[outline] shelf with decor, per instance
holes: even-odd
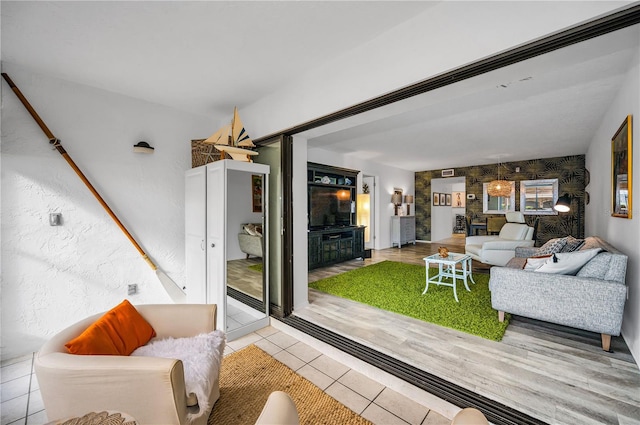
[[[365,227],[356,225],[356,184],[359,171],[309,162],[307,184],[308,182],[308,265],[310,269],[362,257],[364,256],[364,231]]]

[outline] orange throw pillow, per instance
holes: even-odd
[[[107,312],[77,337],[68,342],[65,346],[71,354],[96,355],[129,355],[136,349],[145,344],[156,335],[154,330],[129,301],[125,299],[122,303]]]

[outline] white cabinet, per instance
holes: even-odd
[[[391,236],[392,246],[398,245],[399,249],[403,244],[412,243],[415,245],[415,216],[391,216]]]
[[[268,325],[268,264],[265,260],[267,249],[261,259],[249,259],[239,250],[238,233],[242,232],[243,223],[262,223],[264,247],[268,247],[268,230],[265,225],[269,165],[228,160],[222,160],[189,170],[185,173],[185,254],[187,303],[217,303],[217,328],[226,331],[228,341]],[[240,274],[259,281],[253,283],[257,290],[248,291],[241,285],[247,282],[235,282],[233,277],[238,275],[238,268]],[[256,262],[262,263],[262,272],[249,269]],[[262,196],[259,210],[255,206],[255,196]]]

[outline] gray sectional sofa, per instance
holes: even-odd
[[[580,250],[599,248],[603,249],[573,275],[543,273],[523,269],[527,258],[536,256],[536,248],[516,248],[516,257],[503,267],[491,267],[489,286],[490,286],[492,307],[499,312],[499,319],[503,321],[505,312],[521,316],[600,333],[603,349],[609,352],[611,336],[620,334],[624,306],[627,296],[627,288],[625,282],[627,257],[599,237],[588,237]]]

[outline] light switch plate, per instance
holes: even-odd
[[[49,216],[49,222],[50,226],[58,226],[62,224],[62,217],[61,213],[50,213]]]

